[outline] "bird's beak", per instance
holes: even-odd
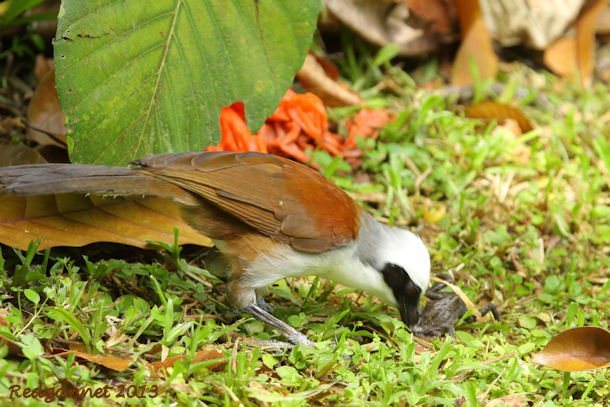
[[[418,304],[419,297],[415,298],[402,299],[400,300],[398,306],[402,320],[410,329],[417,323],[419,319]]]

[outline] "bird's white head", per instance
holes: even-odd
[[[412,232],[398,228],[385,228],[384,232],[381,236],[378,248],[378,258],[380,262],[379,267],[385,267],[386,264],[392,264],[401,268],[406,272],[415,285],[423,292],[427,290],[430,279],[430,272],[431,266],[429,253],[426,247],[420,238]]]
[[[362,247],[362,253],[371,266],[381,274],[385,283],[390,289],[393,295],[394,302],[400,312],[402,320],[409,326],[413,326],[418,321],[418,303],[421,296],[428,287],[430,279],[430,256],[428,251],[421,239],[413,233],[403,229],[390,227],[380,224],[371,218],[365,220],[361,233],[367,234],[367,238],[361,239]]]

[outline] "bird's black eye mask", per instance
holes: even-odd
[[[421,293],[421,289],[414,283],[406,271],[402,267],[388,262],[383,268],[381,272],[387,285],[392,289],[395,298],[398,304],[397,305],[404,323],[411,327],[417,322],[418,316],[418,305]]]

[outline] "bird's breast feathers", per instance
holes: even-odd
[[[363,262],[357,255],[357,245],[355,242],[323,253],[313,254],[296,251],[291,246],[284,244],[279,244],[270,251],[258,255],[256,259],[249,264],[239,279],[252,288],[260,288],[265,287],[285,277],[317,276],[331,280],[346,286],[365,291],[376,296],[390,304],[394,304],[395,300],[391,289],[385,282],[382,275],[370,265]]]

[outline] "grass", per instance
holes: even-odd
[[[452,272],[463,291],[479,306],[494,301],[502,314],[502,321],[460,322],[455,338],[441,338],[425,344],[415,340],[400,321],[395,310],[367,296],[319,279],[282,281],[271,287],[270,302],[278,307],[275,314],[309,336],[317,346],[278,351],[252,345],[250,339],[282,339],[247,315],[231,317],[223,300],[222,284],[217,284],[192,256],[181,257],[178,249],[170,246],[142,260],[106,259],[90,260],[78,252],[66,258],[60,252],[16,253],[4,246],[0,263],[0,312],[5,322],[0,331],[20,346],[24,356],[16,357],[8,346],[0,346],[0,398],[7,399],[11,387],[97,389],[112,386],[108,396],[85,398],[85,405],[139,404],[152,406],[172,404],[247,405],[484,405],[503,396],[538,405],[609,405],[610,381],[605,370],[565,374],[532,364],[531,355],[542,348],[554,334],[574,326],[595,325],[608,329],[610,274],[610,142],[608,109],[610,93],[602,84],[586,90],[542,74],[511,66],[504,98],[508,99],[518,83],[527,84],[531,97],[520,109],[537,125],[535,131],[517,136],[500,125],[467,119],[455,111],[455,104],[429,91],[416,91],[414,80],[393,69],[387,79],[406,86],[404,93],[389,98],[361,81],[372,104],[391,106],[398,111],[397,121],[385,128],[379,141],[364,142],[368,150],[361,175],[341,175],[341,164],[323,157],[330,176],[380,218],[418,230],[431,250],[434,273]],[[57,350],[76,346],[90,354],[114,354],[135,361],[128,370],[120,373],[69,355],[51,356]],[[168,370],[151,370],[147,364],[163,356],[185,356]],[[203,348],[219,351],[218,357],[191,363]],[[17,403],[25,405],[45,404],[42,398],[18,398]],[[141,399],[117,392],[135,388]],[[362,76],[379,80],[377,71]],[[346,113],[336,109],[335,117]]]

